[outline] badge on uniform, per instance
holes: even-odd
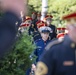
[[[35,70],[35,75],[46,75],[48,73],[48,69],[46,65],[42,62],[38,62],[36,72]]]
[[[74,65],[74,61],[64,61],[63,64],[65,66],[73,66]]]

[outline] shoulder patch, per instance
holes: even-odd
[[[51,42],[45,47],[45,50],[47,50],[51,47],[62,42],[63,42],[63,38],[59,39],[58,39]]]
[[[42,62],[38,62],[37,64],[37,68],[35,72],[35,75],[46,75],[48,73],[48,69],[47,65]]]

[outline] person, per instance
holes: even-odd
[[[37,14],[37,21],[41,20],[41,13],[39,11]]]
[[[40,58],[42,53],[43,53],[44,49],[51,40],[50,38],[49,40],[49,36],[51,29],[51,28],[46,26],[42,26],[42,28],[41,26],[39,30],[42,38],[35,41],[36,47],[37,47],[34,51],[34,55],[38,56],[37,57],[34,65],[33,63],[32,65],[32,69],[33,67],[35,71],[35,64],[39,61]]]
[[[15,0],[0,0],[0,7],[5,14],[3,16],[0,21],[0,58],[4,56],[4,54],[6,54],[10,49],[13,43],[15,42],[16,34],[18,30],[19,26],[21,22],[21,16],[20,12],[22,11],[24,15],[25,14],[26,8],[25,7],[24,0],[17,0],[19,1]],[[26,1],[25,2],[26,4]]]
[[[40,32],[41,38],[40,38],[34,41],[37,48],[34,50],[34,52],[32,52],[32,54],[30,55],[30,58],[32,60],[32,58],[34,58],[35,55],[37,57],[36,60],[33,62],[33,64],[32,64],[32,68],[27,69],[27,71],[26,71],[26,75],[34,74],[34,71],[35,71],[36,67],[35,65],[36,65],[36,63],[37,63],[40,57],[40,56],[43,53],[43,50],[47,44],[50,42],[50,39],[49,39],[49,34],[51,30],[49,27],[46,27],[43,23],[39,22],[38,24],[39,24],[40,28],[39,28],[39,32]],[[39,23],[40,23],[40,24]],[[41,26],[40,25],[41,25]]]
[[[68,15],[63,16],[63,18],[62,19],[67,21],[67,27],[66,27],[68,30],[68,35],[67,35],[62,39],[58,39],[48,44],[48,45],[45,49],[45,51],[42,56],[42,57],[38,63],[37,64],[37,68],[35,72],[35,75],[76,75],[76,34],[75,36],[76,28],[76,12],[72,13],[71,13]]]
[[[36,25],[37,19],[37,13],[35,12],[33,12],[31,16],[32,17],[32,21],[31,25],[29,29],[29,35],[31,35],[36,31],[38,30]]]
[[[19,30],[20,34],[24,32],[25,30],[29,31],[28,30],[31,25],[32,19],[33,18],[29,17],[25,19],[24,22],[22,22],[18,30]]]
[[[53,16],[51,15],[47,15],[46,14],[45,19],[47,26],[48,26],[52,29],[52,33],[50,33],[50,35],[51,39],[52,39],[56,38],[57,32],[56,26],[51,24]]]
[[[43,26],[45,27],[41,27],[40,30],[39,28],[40,34],[42,38],[35,41],[37,48],[34,53],[37,57],[38,56],[37,60],[38,62],[39,58],[43,51],[45,47],[48,43],[48,41],[49,43],[51,39],[49,39],[49,35],[51,30],[52,29],[46,26]]]
[[[38,29],[38,31],[35,31],[33,34],[33,40],[35,41],[39,39],[41,39],[41,37],[39,29],[44,26],[46,26],[44,22],[39,20],[39,21],[36,22],[36,25]]]

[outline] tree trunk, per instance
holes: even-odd
[[[42,13],[41,20],[43,20],[47,13],[48,7],[48,0],[42,0],[42,10],[41,15]]]

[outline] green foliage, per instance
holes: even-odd
[[[74,6],[76,5],[76,1],[74,0],[56,0],[51,3],[49,2],[49,9],[48,9],[50,13],[55,17],[53,18],[55,22],[54,23],[58,28],[59,24],[63,25],[60,27],[65,27],[65,25],[66,27],[65,22],[61,21],[61,17],[64,15],[68,14],[76,10],[72,8],[76,7]],[[51,4],[51,7],[50,5]]]
[[[29,4],[28,2],[29,5],[33,5],[33,6],[36,12],[37,11],[41,11],[41,5],[42,7],[41,3],[42,5],[41,0],[29,0]]]
[[[64,21],[61,21],[61,17],[66,14],[68,14],[72,12],[76,11],[76,1],[74,0],[48,0],[48,13],[52,14],[54,16],[53,19],[53,24],[55,24],[58,28],[60,23],[61,25],[61,27],[65,27],[66,26]],[[37,11],[41,11],[41,0],[29,0],[29,4],[34,6],[35,8],[34,9]],[[37,7],[38,5],[38,8],[36,8]]]
[[[12,49],[12,51],[11,51],[1,60],[0,61],[0,75],[25,75],[25,72],[28,67],[30,67],[33,60],[31,61],[29,57],[32,52],[35,48],[35,46],[36,45],[32,44],[32,40],[31,36],[28,35],[26,31],[22,34],[21,34],[19,38],[18,39],[18,40]]]
[[[31,16],[31,13],[35,11],[33,5],[28,5],[28,15]]]

